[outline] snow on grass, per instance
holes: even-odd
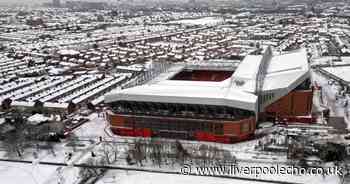
[[[135,171],[129,171],[111,170],[106,173],[104,177],[99,180],[96,184],[137,184],[141,183],[146,184],[165,184],[163,183],[172,184],[183,184],[188,183],[195,184],[199,183],[204,184],[231,184],[235,183],[244,184],[264,184],[261,182],[245,181],[241,180],[231,179],[225,179],[205,177],[178,175],[167,174],[151,173]]]
[[[21,184],[19,183],[28,184],[43,184],[48,180],[55,174],[56,170],[59,167],[55,166],[37,165],[28,164],[16,163],[4,162],[0,162],[0,173],[1,183],[4,184]]]

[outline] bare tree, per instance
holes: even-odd
[[[134,148],[131,150],[130,151],[133,157],[140,166],[143,166],[143,159],[144,161],[146,154],[145,156],[145,151],[143,146],[140,140],[136,140],[134,143]]]
[[[227,150],[223,150],[222,155],[224,161],[226,162],[230,162],[231,164],[234,163],[232,164],[237,164],[237,160],[235,156],[231,154],[231,152]]]
[[[17,156],[18,157],[22,157],[24,150],[25,145],[26,147],[27,140],[26,136],[28,133],[27,129],[27,125],[20,112],[16,112],[15,111],[12,125],[16,128],[15,129],[7,134],[3,142],[5,148],[7,152],[7,156],[9,157],[13,157]]]
[[[111,164],[117,161],[118,157],[118,148],[117,146],[110,143],[103,142],[102,144],[102,148],[101,151],[103,154],[106,160],[107,164]]]
[[[77,150],[78,146],[77,141],[78,141],[78,137],[74,134],[71,134],[69,138],[69,146],[71,146],[74,152]]]
[[[188,152],[179,141],[177,141],[175,142],[176,146],[176,153],[175,153],[177,161],[181,164],[183,164],[190,155]]]
[[[24,142],[25,140],[23,136],[21,135],[16,131],[16,132],[11,133],[7,135],[3,142],[4,149],[5,149],[7,154],[6,155],[11,158],[14,157],[22,157],[24,148]]]
[[[202,164],[200,163],[205,164],[203,165],[207,164],[209,151],[209,146],[204,144],[202,144],[199,146],[198,155],[199,153],[198,158],[198,160],[202,161],[201,162],[201,163],[199,162],[198,164]]]
[[[153,162],[154,163],[158,165],[160,168],[162,164],[162,144],[158,143],[160,142],[154,141],[151,144],[151,158]]]

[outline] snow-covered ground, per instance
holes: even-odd
[[[24,157],[19,160],[33,161],[34,163],[39,161],[59,163],[82,163],[91,157],[91,151],[94,151],[98,155],[100,147],[90,141],[98,142],[100,135],[104,140],[113,141],[124,141],[128,142],[133,140],[128,138],[115,136],[110,136],[106,122],[101,114],[99,115],[95,113],[87,117],[91,120],[74,131],[74,134],[85,146],[75,150],[66,144],[69,142],[58,143],[53,146],[54,153],[50,150],[46,150],[42,149],[38,150],[35,148],[26,149],[22,156]],[[2,167],[6,168],[6,171],[0,172],[1,181],[5,181],[4,183],[9,184],[21,182],[22,180],[29,184],[33,183],[48,184],[57,184],[61,179],[61,181],[65,180],[65,183],[73,183],[79,179],[79,168],[73,167],[60,167],[31,164],[22,164],[18,163],[14,164],[9,162],[0,162],[0,168]],[[158,178],[167,177],[174,177],[174,183],[180,183],[192,181],[196,183],[207,181],[204,183],[216,183],[219,179],[221,183],[226,183],[234,181],[241,183],[252,183],[250,182],[242,182],[239,180],[232,180],[212,178],[176,175],[156,174],[152,174],[144,172],[134,172],[130,171],[131,176],[128,177],[124,175],[118,176],[124,172],[115,172],[114,170],[110,173],[116,173],[115,177],[118,178],[119,183],[135,183],[142,181],[141,178],[154,177],[154,182],[148,179],[151,183],[163,181]],[[254,158],[263,162],[281,162],[285,161],[285,156],[273,155],[266,154],[264,155],[260,154],[251,148],[256,144],[256,141],[250,141],[231,145],[212,143],[207,143],[205,144],[217,146],[221,149],[230,150],[237,158],[245,160]],[[128,167],[124,159],[119,159],[117,163],[112,165],[116,166]],[[99,181],[99,183],[107,183],[109,171],[106,176]],[[0,151],[0,158],[7,159],[6,155],[4,151]],[[165,169],[164,170],[172,171],[176,170],[179,171],[181,167]],[[67,162],[67,153],[73,153],[71,159]],[[144,168],[154,169],[154,166],[149,165]],[[191,144],[191,141],[183,141],[184,144]],[[128,149],[120,149],[121,154]],[[22,174],[17,175],[18,171]]]
[[[330,110],[330,116],[343,117],[344,117],[345,122],[346,121],[348,125],[348,130],[350,127],[350,116],[349,118],[350,107],[345,105],[346,103],[350,102],[350,97],[348,96],[343,97],[339,95],[341,91],[341,86],[336,82],[331,82],[334,81],[328,78],[327,78],[319,73],[313,72],[311,72],[312,76],[313,83],[315,83],[323,89],[317,93],[322,96],[321,97],[322,101],[318,101],[318,103],[314,103],[314,105],[319,107],[321,109],[329,108]]]
[[[74,135],[78,137],[80,138],[78,139],[89,140],[97,140],[100,136],[104,138],[108,137],[105,130],[107,125],[107,123],[104,118],[103,113],[97,114],[98,113],[94,113],[87,117],[91,120],[85,123],[80,127],[75,130],[74,131]]]
[[[280,166],[286,166],[287,159],[285,154],[279,154],[266,152],[262,152],[254,150],[254,146],[257,145],[257,140],[253,140],[230,145],[229,144],[209,143],[203,143],[205,144],[215,146],[221,149],[229,150],[239,161],[239,166],[276,166],[277,163]],[[159,179],[153,180],[146,178],[153,175],[159,178],[173,176],[175,184],[176,183],[184,182],[192,180],[196,183],[202,182],[202,177],[186,176],[163,174],[157,174],[132,171],[128,171],[129,176],[126,176],[126,172],[122,171],[116,171],[112,170],[107,172],[106,174],[98,183],[113,183],[122,183],[126,182],[130,179],[129,183],[140,181],[144,181],[152,183],[157,183]],[[109,132],[107,124],[102,116],[98,116],[94,114],[88,117],[92,120],[85,124],[80,128],[75,131],[75,134],[86,139],[92,139],[96,140],[98,136],[102,136],[104,140],[123,142],[133,142],[133,138],[114,136]],[[257,177],[261,179],[282,181],[302,183],[318,184],[327,183],[339,183],[339,176],[328,176],[316,175],[312,176],[304,175],[295,175],[291,176],[277,175],[262,175]],[[127,166],[125,159],[125,154],[123,154],[127,149],[127,147],[121,143],[115,145],[120,151],[118,161],[111,165],[116,167],[137,168],[139,166]],[[163,166],[159,168],[150,163],[145,163],[143,169],[159,170],[173,172],[180,171],[181,166]],[[101,152],[101,143],[92,150],[95,153]],[[193,146],[193,141],[181,141],[185,146]],[[215,181],[219,180],[214,178],[204,180],[209,182]],[[244,177],[255,178],[256,176],[241,175],[240,177]],[[220,180],[220,183],[225,183],[226,179]],[[143,178],[147,177],[143,180],[137,180],[137,178]],[[136,176],[135,180],[131,178]],[[229,181],[235,181],[234,179]],[[198,146],[200,145],[197,141]]]
[[[4,184],[18,184],[22,183],[29,184],[45,184],[47,180],[51,180],[55,174],[58,167],[56,166],[47,166],[31,164],[14,163],[8,162],[0,162],[0,173],[1,183]]]
[[[55,166],[39,165],[35,164],[38,161],[61,163],[76,164],[83,163],[90,158],[93,151],[99,157],[103,155],[101,151],[102,145],[99,141],[100,137],[107,141],[132,142],[133,138],[128,138],[110,135],[107,124],[102,114],[94,113],[87,117],[91,120],[74,131],[74,136],[79,139],[84,146],[74,150],[67,145],[68,141],[54,145],[54,154],[49,150],[42,150],[37,153],[37,160],[34,156],[35,149],[29,149],[25,151],[22,160],[34,161],[34,164],[27,164],[4,162],[0,162],[0,173],[1,183],[5,182],[7,184],[17,183],[21,181],[25,181],[30,184],[32,183],[47,184],[56,184],[60,181],[66,181],[63,183],[74,183],[79,180],[79,168],[66,166],[59,167]],[[163,183],[167,178],[169,182],[178,183],[201,183],[205,184],[218,183],[251,183],[258,184],[261,182],[246,181],[235,179],[225,179],[200,176],[185,176],[173,174],[167,174],[153,173],[138,171],[124,171],[111,169],[103,177],[98,180],[97,184],[111,183],[127,184],[140,183],[153,183],[151,184]],[[286,155],[266,152],[261,152],[254,150],[254,146],[257,144],[257,140],[253,140],[234,144],[203,143],[227,150],[238,159],[239,166],[259,166],[266,167],[279,165],[280,166],[286,166]],[[240,177],[258,179],[303,183],[316,184],[336,184],[340,180],[338,176],[306,175],[261,175],[257,176],[251,175],[234,175]],[[110,166],[130,168],[141,168],[136,165],[128,166],[125,160],[125,153],[128,149],[126,144],[119,143],[114,145],[118,146],[118,160]],[[180,172],[181,165],[158,167],[149,162],[145,163],[143,169],[159,170],[169,172]],[[192,141],[182,141],[185,147],[193,146]],[[67,153],[73,153],[71,159],[67,162]],[[6,158],[4,152],[0,150],[0,158]],[[23,171],[18,176],[19,171]]]
[[[235,183],[240,184],[263,184],[263,182],[246,181],[234,179],[224,179],[208,177],[188,176],[174,175],[170,174],[150,173],[135,171],[131,171],[109,170],[105,175],[105,176],[100,179],[96,184],[137,184],[141,183],[146,184],[165,184],[163,183],[172,184],[183,184],[187,183],[196,184],[200,183],[203,184],[231,184]]]

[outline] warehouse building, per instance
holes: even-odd
[[[306,51],[300,50],[281,55],[274,55],[269,47],[260,55],[247,55],[241,63],[219,62],[212,63],[208,62],[201,62],[181,64],[175,64],[168,70],[146,84],[126,89],[106,95],[105,102],[111,107],[107,112],[107,118],[111,126],[112,132],[118,135],[125,136],[156,137],[230,143],[245,140],[253,137],[258,121],[266,119],[280,119],[286,121],[312,121],[310,115],[312,104],[312,90],[310,89],[309,68]]]

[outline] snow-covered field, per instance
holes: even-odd
[[[52,177],[58,167],[54,166],[43,166],[27,164],[16,163],[4,162],[0,162],[0,173],[1,183],[6,184],[17,184],[21,183],[30,184],[43,184]]]
[[[235,183],[240,184],[263,184],[263,182],[246,181],[234,179],[224,179],[208,177],[190,176],[185,176],[168,174],[150,173],[135,171],[129,171],[111,170],[106,173],[104,177],[99,180],[96,184],[137,184],[141,183],[146,184],[165,184],[163,183],[172,184],[183,184],[187,183],[196,184],[231,184]]]

